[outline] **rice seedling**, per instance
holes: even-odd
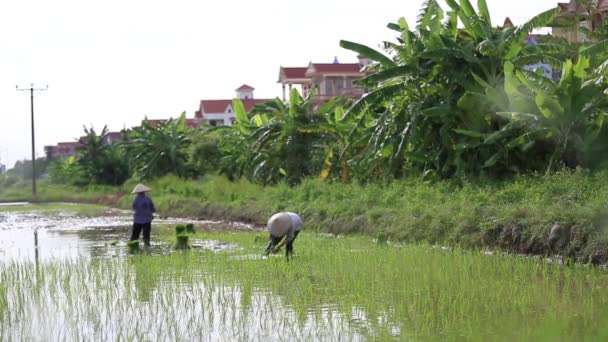
[[[127,246],[129,251],[129,253],[133,254],[138,253],[141,251],[140,247],[139,240],[133,240],[127,242]]]
[[[459,340],[604,340],[608,335],[608,273],[599,269],[583,266],[565,267],[540,259],[496,255],[486,256],[474,251],[436,248],[425,244],[380,244],[375,240],[359,236],[342,237],[308,234],[302,235],[295,243],[295,256],[288,262],[281,256],[259,257],[267,241],[266,233],[200,233],[180,234],[176,238],[210,239],[238,245],[239,249],[217,252],[192,248],[185,252],[160,255],[137,253],[127,258],[90,258],[46,261],[37,266],[32,262],[0,261],[0,340],[31,340],[43,335],[49,339],[92,340],[199,340],[214,336],[221,340],[247,340],[254,336],[267,340]],[[171,237],[174,226],[161,228]]]
[[[179,224],[175,226],[175,232],[176,236],[181,235],[185,233],[187,228],[186,229],[186,225],[183,224]]]
[[[190,247],[188,242],[189,240],[189,235],[185,234],[180,234],[176,236],[177,243],[176,241],[176,249],[189,249]]]
[[[185,225],[185,232],[189,234],[193,234],[195,233],[194,224],[190,223],[186,224]]]

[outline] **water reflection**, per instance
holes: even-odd
[[[127,248],[121,248],[129,238],[132,220],[128,212],[118,216],[82,217],[72,212],[64,212],[52,215],[34,212],[22,212],[0,211],[0,258],[4,260],[33,261],[63,260],[68,259],[99,257],[113,257],[125,255]],[[223,229],[228,225],[221,222],[188,220],[168,218],[155,220],[155,225],[173,225],[179,223],[193,223],[198,226],[203,225]],[[233,245],[219,245],[212,242],[197,241],[195,247],[220,251],[234,249]],[[162,243],[154,242],[149,250],[155,254],[165,254],[170,250],[170,246]],[[231,222],[229,229],[252,230],[251,226]]]

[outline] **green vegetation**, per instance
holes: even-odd
[[[387,27],[397,33],[397,40],[384,42],[384,52],[345,40],[339,44],[372,60],[359,84],[368,94],[355,103],[338,98],[321,105],[292,91],[288,105],[276,99],[246,112],[240,100],[233,103],[237,122],[231,127],[197,130],[187,129],[185,117],[125,131],[123,144],[105,145],[106,128],[99,134],[88,128],[77,157],[52,163],[49,179],[40,181],[37,202],[62,201],[105,204],[130,209],[133,185],[145,179],[160,215],[243,221],[262,225],[273,212],[288,210],[301,213],[307,231],[296,241],[296,257],[287,263],[282,257],[260,258],[266,239],[266,233],[195,233],[193,225],[154,226],[154,238],[166,247],[159,256],[151,249],[140,250],[137,240],[126,245],[132,255],[37,263],[0,261],[0,340],[23,340],[44,336],[82,340],[199,340],[212,335],[228,341],[263,335],[269,339],[335,340],[339,339],[506,340],[604,340],[608,338],[607,273],[590,265],[608,263],[608,131],[604,120],[608,111],[608,60],[606,23],[590,34],[594,43],[573,45],[548,37],[528,47],[524,39],[536,28],[560,21],[554,8],[517,27],[493,27],[485,0],[479,0],[476,11],[468,0],[446,0],[447,12],[434,0],[426,0],[414,28],[401,18]],[[0,201],[31,200],[26,162],[16,172],[0,176]],[[562,72],[558,80],[526,67],[541,61]],[[206,251],[206,242],[235,245],[234,249]],[[43,213],[61,212],[62,205],[38,205]],[[101,215],[99,206],[78,206],[75,210]],[[505,255],[502,251],[545,256],[540,258]],[[125,248],[113,241],[107,248]]]
[[[166,122],[160,122],[153,126],[146,122],[141,127],[135,128],[128,132],[125,144],[130,157],[133,161],[134,171],[143,179],[148,179],[171,173],[181,176],[188,176],[189,173],[186,167],[187,161],[187,149],[191,143],[190,138],[187,133],[192,130],[185,126],[186,119],[184,113],[176,120],[170,120]]]
[[[361,233],[376,237],[380,231],[384,239],[395,241],[424,241],[434,244],[456,245],[472,248],[497,248],[523,253],[558,253],[581,261],[598,263],[608,261],[608,180],[608,173],[563,172],[541,176],[523,176],[500,182],[490,180],[482,182],[451,181],[423,182],[413,179],[394,181],[388,184],[369,184],[365,185],[333,183],[310,179],[295,187],[284,184],[265,187],[242,180],[231,182],[220,176],[207,177],[203,180],[188,181],[172,176],[160,178],[148,184],[153,190],[151,194],[160,216],[186,217],[241,221],[263,225],[272,213],[283,210],[291,210],[301,214],[308,229],[337,234]],[[129,193],[134,184],[129,183],[117,188],[71,188],[42,181],[40,188],[40,200],[55,200],[59,197],[95,203],[104,203],[129,209],[132,197]],[[550,228],[559,223],[571,235],[554,249],[549,242]],[[7,194],[13,196],[19,193],[26,198],[30,189],[25,184],[21,189],[0,190],[0,200],[16,199],[20,197],[6,198]]]
[[[185,234],[180,234],[176,235],[176,240],[177,242],[175,247],[177,248],[175,249],[188,249],[190,248],[189,243],[189,235]]]
[[[140,246],[140,244],[138,240],[132,240],[127,243],[127,248],[128,246],[129,253],[134,254],[138,253],[141,251]]]
[[[195,339],[213,334],[223,339],[240,340],[259,334],[285,339],[327,340],[337,338],[385,340],[393,338],[407,339],[476,340],[601,340],[607,337],[606,323],[608,299],[606,288],[607,274],[599,270],[583,267],[559,267],[540,260],[515,257],[485,256],[471,251],[433,249],[426,245],[377,245],[368,238],[355,237],[339,238],[305,234],[296,242],[296,257],[287,263],[282,257],[258,258],[265,242],[260,233],[199,233],[191,238],[236,243],[240,248],[226,252],[201,251],[196,249],[159,256],[143,253],[124,258],[102,258],[90,260],[58,261],[40,264],[0,263],[0,338],[19,336],[26,339],[36,336],[69,336],[74,339]]]
[[[396,40],[383,42],[384,52],[351,41],[341,41],[340,45],[374,61],[365,68],[366,76],[357,83],[368,93],[355,103],[339,98],[322,104],[313,97],[303,98],[294,89],[287,104],[277,99],[254,107],[248,114],[240,100],[234,100],[235,124],[226,128],[195,130],[186,127],[185,113],[176,120],[144,125],[124,132],[125,141],[117,147],[104,145],[105,128],[98,137],[93,129],[85,129],[86,136],[77,158],[57,163],[51,170],[51,178],[60,183],[120,184],[128,177],[149,180],[169,174],[195,178],[216,172],[235,180],[243,177],[253,182],[266,185],[282,182],[295,185],[308,178],[364,183],[409,178],[436,179],[489,177],[497,179],[539,172],[555,172],[566,168],[605,169],[608,153],[608,133],[604,118],[608,111],[606,66],[608,41],[600,26],[588,35],[595,40],[591,43],[574,45],[549,37],[539,37],[536,44],[525,44],[532,30],[550,25],[579,25],[556,17],[559,7],[539,14],[519,27],[493,26],[485,0],[479,0],[477,10],[466,0],[446,1],[447,11],[435,0],[426,0],[415,25],[411,26],[402,18],[387,27],[397,34]],[[540,62],[562,72],[560,79],[527,68]]]
[[[339,44],[372,60],[359,84],[368,94],[355,103],[340,98],[321,104],[292,91],[288,105],[276,99],[247,111],[238,99],[232,104],[237,118],[234,126],[216,129],[189,130],[183,113],[178,119],[125,131],[125,141],[111,154],[102,143],[106,130],[99,136],[90,128],[78,157],[54,163],[49,182],[41,182],[39,200],[88,201],[130,207],[129,189],[142,178],[154,189],[153,196],[160,213],[166,215],[230,219],[261,223],[274,211],[288,209],[302,213],[309,226],[326,232],[341,233],[362,232],[398,241],[417,241],[474,247],[498,247],[524,253],[559,253],[586,262],[608,261],[608,236],[605,228],[607,199],[600,189],[605,189],[608,136],[605,117],[608,112],[607,39],[600,26],[593,34],[593,43],[574,45],[550,38],[538,38],[538,44],[526,45],[525,40],[534,29],[561,22],[557,8],[548,10],[518,27],[493,26],[485,0],[478,0],[476,10],[468,0],[448,1],[443,9],[436,0],[426,0],[414,26],[401,19],[387,25],[397,36],[396,40],[383,42],[383,52],[346,40]],[[6,187],[0,187],[0,198],[7,200],[28,200],[27,188],[5,177]],[[562,72],[559,80],[526,67],[543,62]],[[119,158],[128,170],[112,166]],[[98,184],[123,184],[114,188]]]

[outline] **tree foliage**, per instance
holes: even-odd
[[[165,122],[159,122],[153,127],[146,119],[141,127],[134,128],[128,134],[128,139],[125,145],[129,154],[134,169],[142,179],[148,179],[161,176],[167,174],[174,174],[178,176],[185,177],[191,174],[190,170],[186,167],[188,159],[187,149],[191,142],[189,135],[191,129],[186,126],[185,112],[177,120],[171,119]]]

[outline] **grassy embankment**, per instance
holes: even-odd
[[[234,220],[263,224],[272,212],[287,210],[301,213],[308,228],[331,233],[359,233],[401,241],[425,241],[432,243],[478,247],[500,248],[523,253],[561,253],[584,261],[604,262],[608,260],[608,173],[565,173],[537,177],[525,176],[502,182],[457,183],[453,181],[424,183],[417,179],[398,181],[385,185],[330,184],[315,180],[308,180],[296,187],[291,188],[285,185],[262,187],[245,181],[229,182],[225,178],[214,176],[198,181],[187,181],[172,177],[164,177],[148,184],[153,189],[152,196],[161,215]],[[39,201],[69,201],[102,203],[129,209],[130,197],[129,192],[136,183],[130,182],[121,187],[93,187],[78,189],[42,181],[39,185]],[[0,189],[0,201],[29,200],[30,187],[26,184]],[[548,243],[550,231],[555,224],[560,224],[553,237],[552,243]]]

